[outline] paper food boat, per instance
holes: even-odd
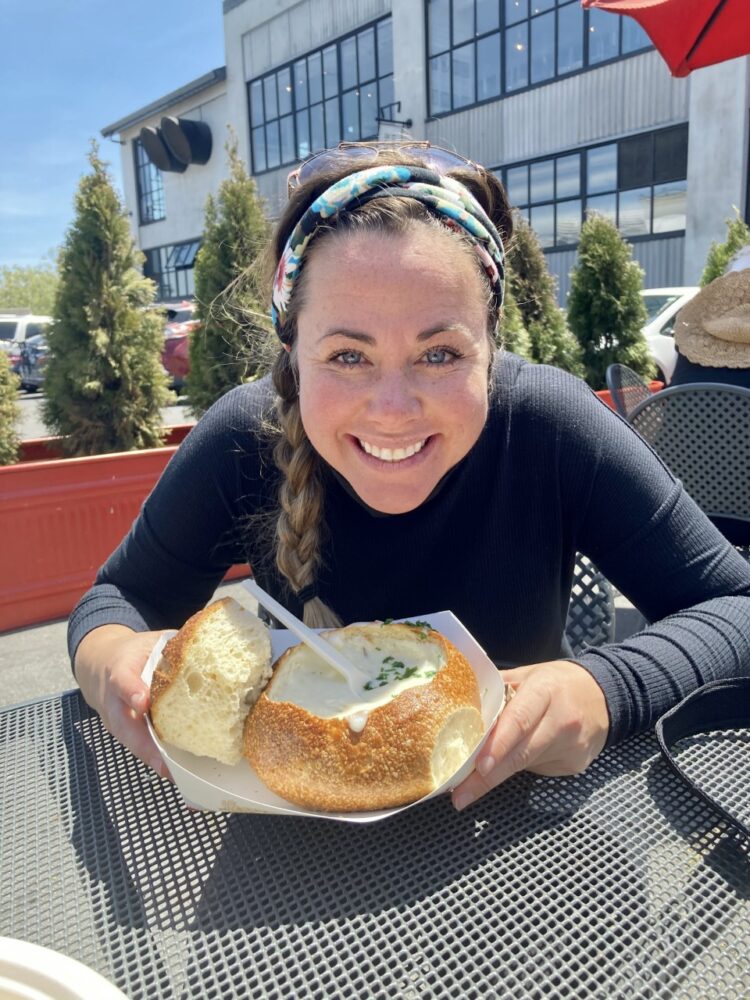
[[[230,767],[210,758],[197,756],[159,741],[147,716],[148,728],[185,802],[192,807],[213,811],[268,813],[314,817],[358,823],[370,822],[388,817],[452,789],[470,774],[485,737],[503,708],[505,697],[505,687],[498,670],[477,642],[452,613],[445,611],[415,616],[413,620],[427,621],[448,639],[465,655],[477,678],[481,698],[484,735],[474,751],[455,774],[429,795],[406,806],[366,812],[318,812],[295,806],[274,793],[263,784],[246,760]],[[298,644],[299,640],[289,630],[270,630],[273,663],[289,647]],[[142,679],[150,686],[152,675],[166,641],[176,632],[172,631],[160,637],[144,668]]]

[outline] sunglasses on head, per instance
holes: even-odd
[[[457,153],[438,146],[433,146],[429,141],[404,140],[398,141],[342,142],[336,147],[322,150],[314,154],[289,173],[287,180],[289,195],[295,189],[317,175],[335,167],[340,159],[362,159],[363,165],[369,161],[375,161],[381,151],[397,151],[442,174],[450,170],[467,167],[476,172],[478,168],[477,164]]]

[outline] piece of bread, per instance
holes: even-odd
[[[228,596],[213,603],[191,617],[165,646],[151,682],[151,718],[155,731],[161,740],[197,755],[210,756],[230,766],[242,760],[243,727],[248,710],[258,697],[271,674],[271,649],[268,629],[257,617]]]
[[[424,624],[374,624],[347,627],[324,633],[325,637],[370,678],[369,691],[352,692],[345,678],[304,645],[292,647],[278,660],[271,680],[247,716],[244,734],[244,753],[257,774],[271,790],[291,802],[316,811],[352,811],[390,808],[410,803],[430,793],[455,773],[479,742],[484,733],[479,692],[475,674],[463,655],[443,636]]]

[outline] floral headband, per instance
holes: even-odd
[[[453,178],[441,175],[429,168],[395,165],[372,167],[346,176],[325,191],[308,207],[287,241],[276,271],[272,298],[271,317],[278,336],[285,345],[290,340],[283,330],[294,285],[299,276],[305,252],[317,229],[338,213],[378,197],[408,197],[421,201],[450,229],[468,235],[491,285],[498,310],[502,307],[504,295],[504,252],[501,236],[477,200],[465,186]]]

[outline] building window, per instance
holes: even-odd
[[[511,202],[529,222],[545,250],[577,245],[585,212],[595,211],[610,219],[628,239],[685,231],[688,125],[680,125],[552,157],[506,167],[495,172],[501,177]]]
[[[194,264],[197,253],[200,248],[200,240],[191,240],[183,243],[152,248],[145,250],[144,275],[157,283],[157,297],[159,301],[193,296],[195,292],[194,281]]]
[[[440,115],[504,96],[651,46],[648,36],[631,18],[598,10],[583,11],[579,0],[426,0],[430,116]]]
[[[142,144],[138,138],[133,141],[134,148],[136,183],[140,225],[144,225],[164,219],[166,215],[162,174],[150,161]]]
[[[394,104],[392,26],[391,17],[381,20],[248,83],[252,151],[253,173],[257,174],[301,161],[318,150],[337,145],[341,140],[352,141],[377,137],[379,109]]]

